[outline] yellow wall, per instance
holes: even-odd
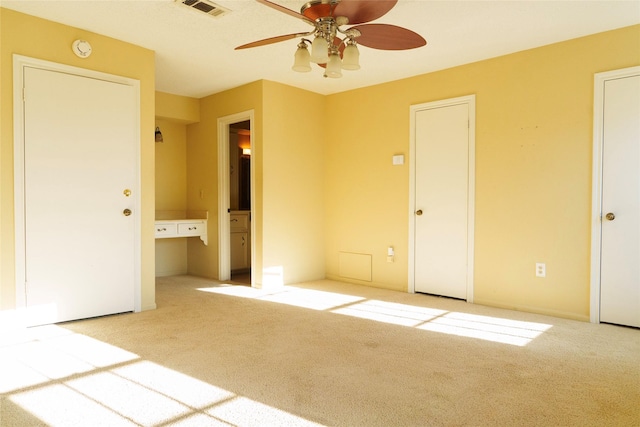
[[[15,273],[13,179],[13,53],[136,79],[140,80],[141,122],[141,218],[142,230],[141,245],[142,253],[141,272],[143,309],[155,308],[154,241],[153,226],[155,205],[154,184],[154,88],[155,84],[154,53],[146,49],[93,33],[0,8],[0,90],[2,94],[0,104],[0,174],[1,178],[0,191],[0,309],[10,309],[15,307]],[[73,54],[70,47],[73,41],[80,38],[92,43],[93,53],[89,58],[81,59]]]
[[[155,173],[156,219],[181,219],[186,218],[187,205],[186,194],[187,183],[186,140],[186,124],[156,118],[156,126],[160,128],[163,135],[164,142],[155,144]],[[187,238],[172,238],[170,239],[155,239],[155,276],[167,276],[187,273]]]
[[[308,117],[321,117],[324,113],[324,96],[272,82],[262,81],[210,96],[201,100],[201,123],[188,125],[188,209],[193,210],[209,210],[209,237],[211,242],[217,242],[217,120],[222,117],[250,110],[255,112],[252,134],[252,160],[255,170],[255,204],[252,208],[252,220],[257,228],[253,237],[256,263],[251,267],[257,286],[294,283],[298,281],[324,278],[323,239],[323,159],[324,127],[322,121],[309,123]],[[209,277],[218,277],[218,249],[215,243],[205,246],[189,241],[189,273]],[[200,199],[200,190],[204,190],[204,198]]]
[[[187,186],[186,164],[186,149],[187,145],[186,134],[186,125],[167,120],[156,119],[155,124],[162,132],[164,141],[155,145],[155,157],[156,171],[155,176],[156,210],[167,211],[175,210],[184,212],[187,208],[186,190]]]
[[[324,188],[323,175],[324,167],[325,121],[315,119],[324,117],[325,97],[317,94],[272,82],[264,82],[263,145],[263,170],[262,185],[263,209],[262,222],[263,284],[287,284],[324,278]]]
[[[326,269],[328,277],[339,277],[338,252],[343,251],[373,254],[372,285],[405,291],[407,287],[409,165],[391,167],[391,155],[409,152],[409,105],[476,93],[476,153],[475,302],[585,320],[589,317],[591,179],[594,73],[640,64],[640,26],[633,26],[390,83],[342,93],[327,97],[326,179]],[[547,277],[535,278],[535,262],[547,263]],[[390,244],[396,247],[396,263],[386,263],[386,249]]]
[[[160,128],[164,138],[164,142],[155,144],[155,173],[156,219],[180,219],[187,218],[187,160],[187,139],[186,132],[187,124],[198,122],[200,118],[199,99],[159,92],[155,92],[155,103],[156,126]],[[168,276],[188,273],[187,238],[172,238],[170,239],[157,239],[155,243],[155,276]]]
[[[179,123],[188,124],[200,121],[200,104],[198,99],[161,92],[155,92],[155,114],[157,119],[164,119]]]

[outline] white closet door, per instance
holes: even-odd
[[[604,102],[602,167],[602,203],[601,250],[600,321],[631,326],[640,327],[640,76],[636,76],[614,79],[605,81]]]
[[[468,253],[469,148],[469,105],[465,103],[421,110],[415,113],[415,205],[416,209],[414,262],[415,274],[415,291],[463,299],[467,299]]]
[[[24,72],[24,166],[26,303],[32,324],[44,324],[130,311],[134,311],[135,283],[135,218],[137,214],[134,195],[137,190],[137,148],[139,137],[135,121],[138,116],[136,89],[131,86],[54,71],[25,67]]]

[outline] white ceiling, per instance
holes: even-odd
[[[169,0],[113,0],[109,1],[33,0],[0,0],[0,6],[105,35],[156,51],[156,89],[164,92],[199,98],[261,79],[266,79],[324,94],[335,93],[434,71],[590,34],[640,23],[640,0],[629,1],[597,0],[529,1],[523,0],[501,1],[466,1],[402,0],[387,14],[375,22],[401,26],[421,34],[427,41],[427,46],[407,51],[383,51],[360,46],[361,69],[357,71],[344,71],[341,79],[323,78],[320,67],[309,73],[298,73],[291,70],[297,39],[235,52],[236,46],[264,38],[310,30],[308,24],[251,0],[213,0],[231,12],[217,19]],[[306,0],[272,0],[297,12]]]

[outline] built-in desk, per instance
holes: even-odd
[[[204,218],[174,219],[156,219],[155,224],[155,239],[168,238],[195,237],[199,237],[205,245],[208,245],[207,225],[208,215]]]

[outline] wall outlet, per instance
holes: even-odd
[[[546,264],[544,263],[537,263],[535,264],[536,272],[536,277],[542,277],[542,278],[546,277]]]

